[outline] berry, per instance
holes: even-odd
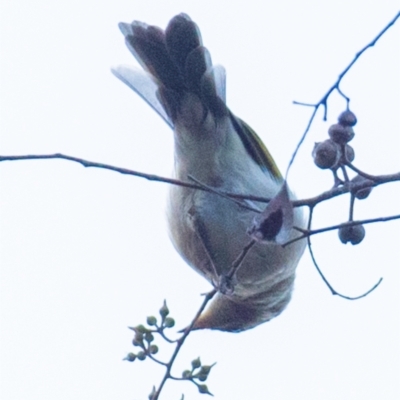
[[[360,243],[361,243],[365,236],[365,228],[360,224],[361,225],[345,226],[340,227],[338,232],[340,241],[344,244],[347,244],[349,241],[352,245],[356,245]]]
[[[133,353],[128,353],[126,357],[122,360],[130,361],[128,362],[132,362],[136,359],[136,355]]]
[[[157,318],[154,316],[151,316],[147,317],[147,324],[150,326],[155,326],[157,323]]]
[[[319,168],[324,169],[332,168],[336,165],[340,155],[339,148],[332,140],[328,139],[323,142],[315,143],[315,145],[312,153],[314,160],[314,162]]]
[[[162,307],[160,308],[159,312],[162,318],[164,318],[169,314],[169,310],[167,306],[166,301],[164,301],[164,303]]]
[[[347,126],[340,124],[335,124],[330,126],[328,133],[330,137],[335,143],[340,144],[345,144],[352,140],[354,137],[354,132],[351,126]]]
[[[351,127],[357,124],[357,119],[355,115],[352,111],[348,110],[346,110],[339,115],[338,120],[339,124],[343,125],[344,126],[349,126]]]
[[[175,324],[175,320],[173,318],[169,317],[167,317],[166,319],[165,317],[164,326],[167,328],[172,328]]]
[[[372,190],[372,186],[371,187],[367,187],[362,189],[356,190],[355,191],[354,186],[362,183],[371,182],[371,186],[374,182],[360,175],[356,175],[351,181],[353,187],[350,190],[353,195],[358,199],[365,199],[368,197]]]
[[[351,163],[354,159],[355,157],[355,153],[354,148],[347,144],[345,146],[345,152],[346,160]]]
[[[151,345],[149,348],[149,352],[150,354],[154,354],[158,353],[159,348],[158,347],[157,345]]]
[[[194,360],[191,363],[193,368],[195,369],[200,367],[201,365],[201,363],[200,358],[198,358]]]

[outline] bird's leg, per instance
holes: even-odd
[[[208,275],[211,275],[212,285],[218,290],[219,283],[217,282],[219,281],[218,277],[219,275],[209,248],[208,243],[208,239],[207,234],[204,223],[196,211],[194,206],[192,206],[188,213],[192,228],[194,231],[207,257],[207,262],[203,263],[207,267],[207,271]]]
[[[241,266],[247,254],[256,242],[255,240],[250,240],[248,244],[243,248],[241,252],[232,264],[226,273],[221,273],[218,271],[212,256],[211,247],[208,243],[208,238],[204,223],[194,208],[193,206],[189,211],[189,217],[191,221],[191,224],[201,244],[208,259],[207,265],[211,266],[212,282],[213,286],[221,293],[227,295],[232,295],[237,284],[237,272]]]
[[[250,250],[256,242],[255,240],[250,240],[250,242],[244,247],[239,255],[233,263],[227,273],[219,277],[218,290],[222,293],[228,295],[232,294],[237,283],[237,273],[240,267],[241,267],[246,256]]]

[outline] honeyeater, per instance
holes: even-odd
[[[119,66],[112,70],[115,75],[144,99],[163,119],[174,132],[174,178],[187,182],[191,176],[201,185],[211,187],[216,191],[261,196],[271,199],[278,193],[284,181],[270,153],[255,132],[243,121],[232,113],[226,103],[226,74],[222,66],[212,64],[210,53],[203,45],[198,26],[185,13],[173,17],[165,30],[138,21],[118,24],[127,46],[142,68]],[[170,236],[173,244],[185,262],[217,288],[250,239],[248,231],[257,213],[250,208],[264,210],[266,203],[247,200],[241,200],[247,207],[210,191],[171,185],[167,213]],[[213,329],[236,332],[252,328],[275,317],[282,312],[290,300],[293,288],[296,268],[305,246],[304,239],[285,247],[271,240],[258,242],[250,249],[237,272],[231,290],[219,290],[205,311],[196,322],[194,329]],[[295,209],[293,220],[295,226],[304,226],[302,211]],[[294,238],[298,234],[293,228],[289,238]]]

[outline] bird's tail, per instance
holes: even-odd
[[[114,74],[143,97],[172,127],[176,120],[183,100],[188,93],[196,95],[201,101],[206,111],[210,111],[216,118],[227,114],[228,110],[225,104],[225,69],[221,66],[213,66],[209,52],[203,45],[200,32],[196,24],[185,14],[179,14],[170,21],[165,31],[155,26],[151,26],[134,20],[131,24],[125,23],[119,23],[120,30],[124,35],[127,46],[148,75],[128,67],[118,67],[113,70]]]

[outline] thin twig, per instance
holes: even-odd
[[[244,246],[241,252],[238,256],[233,262],[227,274],[221,275],[219,280],[218,287],[219,291],[224,294],[233,293],[237,282],[236,276],[237,272],[243,264],[245,258],[251,249],[256,243],[256,241],[252,239],[249,243]]]
[[[206,186],[192,183],[137,171],[102,163],[95,162],[80,158],[58,153],[53,154],[0,156],[0,162],[5,161],[33,160],[50,159],[63,159],[69,161],[76,162],[88,168],[91,167],[109,170],[123,174],[140,177],[148,180],[176,185],[215,193]],[[312,198],[292,201],[293,207],[313,206],[321,202],[344,194],[350,192],[350,187],[346,186],[340,186],[320,194]],[[400,181],[400,172],[386,175],[369,175],[362,172],[359,174],[375,182],[375,186],[386,183]],[[217,196],[221,194],[237,199],[268,203],[271,199],[266,197],[222,191],[216,193]],[[359,190],[364,188],[371,187],[370,183],[362,183],[352,188]],[[359,170],[350,163],[348,166],[358,172]]]
[[[32,160],[47,159],[62,159],[70,161],[76,162],[87,168],[99,168],[109,170],[123,174],[137,176],[152,181],[156,181],[161,182],[197,189],[202,189],[199,185],[174,179],[163,177],[157,175],[149,174],[132,170],[103,163],[94,162],[80,158],[67,155],[59,153],[53,154],[31,155],[9,156],[0,156],[0,161]]]
[[[365,297],[377,288],[382,281],[383,280],[382,276],[374,286],[364,293],[358,296],[352,297],[343,295],[336,291],[325,277],[318,265],[317,263],[312,249],[310,237],[307,238],[309,252],[312,259],[314,265],[317,271],[326,285],[329,289],[331,291],[332,295],[336,295],[342,298],[349,300],[356,300]]]
[[[208,191],[213,193],[226,199],[233,202],[239,206],[246,209],[257,213],[261,213],[261,210],[258,209],[250,206],[227,194],[214,188],[207,185],[198,180],[193,176],[192,175],[188,175],[188,179],[191,180],[200,186]]]
[[[374,46],[377,42],[383,35],[397,20],[400,16],[400,12],[398,12],[396,16],[377,34],[373,40],[356,53],[352,60],[339,75],[335,82],[328,90],[318,103],[312,104],[295,101],[293,101],[293,104],[305,106],[314,108],[313,112],[309,120],[305,130],[298,143],[288,165],[285,176],[287,177],[290,168],[293,163],[296,156],[308,133],[312,123],[318,110],[322,106],[324,109],[324,113],[323,120],[326,121],[327,119],[327,111],[328,107],[327,103],[329,98],[333,91],[337,91],[346,101],[348,107],[350,99],[340,90],[339,86],[342,80],[347,73],[357,61],[364,52],[369,48]]]
[[[192,321],[190,325],[183,331],[183,335],[176,341],[176,346],[174,351],[169,361],[166,366],[166,371],[157,390],[153,393],[152,400],[158,400],[159,396],[161,393],[162,389],[165,384],[167,380],[172,378],[171,371],[174,362],[179,352],[187,337],[193,328],[194,325],[207,305],[209,301],[213,298],[217,291],[218,290],[214,289],[206,294],[204,300]]]
[[[349,221],[345,223],[340,224],[322,228],[312,230],[310,229],[306,230],[304,229],[294,228],[302,233],[302,235],[291,240],[283,244],[282,246],[285,247],[299,240],[318,234],[330,231],[339,229],[347,226],[349,227],[358,225],[362,225],[380,222],[385,222],[400,219],[400,215],[391,215],[393,216],[382,217],[370,219],[361,220],[357,221]]]
[[[300,207],[307,206],[311,207],[316,205],[324,201],[329,200],[335,197],[349,193],[351,189],[356,192],[362,189],[381,185],[381,184],[400,181],[400,172],[392,174],[384,175],[371,175],[365,174],[365,178],[372,180],[374,183],[369,182],[367,181],[355,184],[345,183],[338,187],[333,187],[333,188],[318,195],[314,197],[305,199],[297,200],[292,201],[293,207]]]

